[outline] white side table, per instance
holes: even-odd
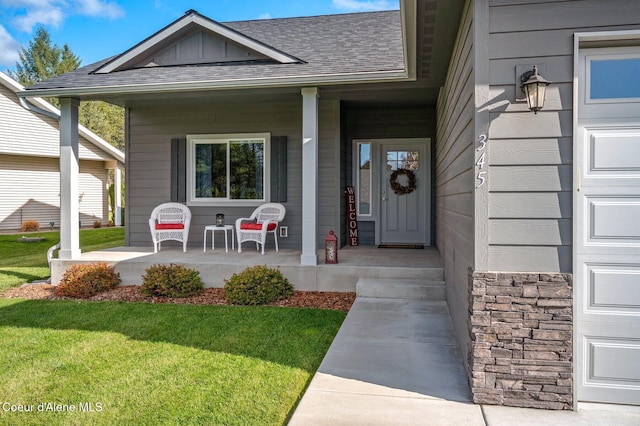
[[[207,236],[207,231],[211,231],[211,246],[212,250],[214,249],[215,235],[215,231],[224,231],[225,237],[225,249],[228,253],[228,241],[227,232],[231,230],[232,242],[232,250],[235,250],[234,227],[231,225],[225,225],[221,226],[213,225],[207,225],[204,230],[204,238],[203,251],[206,252]]]

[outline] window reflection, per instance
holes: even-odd
[[[265,145],[263,140],[230,140],[230,141],[207,143],[195,143],[195,197],[200,199],[207,198],[217,198],[239,200],[264,200],[265,179],[264,166],[264,153]]]
[[[387,151],[387,157],[386,168],[390,171],[394,171],[399,169],[419,170],[419,152],[415,151]]]
[[[358,215],[371,215],[371,151],[370,153],[371,144],[367,143],[360,143],[358,149],[358,162],[359,166],[358,179],[358,198],[359,204]]]
[[[263,199],[264,189],[263,175],[264,161],[264,144],[260,142],[250,141],[232,141],[230,144],[230,199]]]
[[[197,144],[195,147],[196,152],[195,159],[195,193],[197,198],[225,198],[227,189],[226,178],[227,178],[226,167],[226,144],[221,144]]]

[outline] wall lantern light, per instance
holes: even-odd
[[[528,71],[521,75],[521,90],[525,93],[529,109],[535,113],[535,114],[543,108],[545,99],[546,89],[550,82],[538,74],[538,69],[535,64],[532,71]]]
[[[216,226],[220,227],[224,225],[224,214],[219,213],[217,214],[216,215]]]
[[[338,263],[338,255],[337,238],[335,235],[333,230],[331,230],[328,235],[325,239],[325,264],[334,264]]]

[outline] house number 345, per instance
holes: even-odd
[[[483,170],[485,165],[486,159],[486,153],[487,137],[484,133],[479,135],[478,146],[476,149],[476,152],[481,153],[480,154],[475,163],[476,169],[476,179],[477,181],[476,188],[480,188],[484,185],[486,180],[485,176],[487,172]]]

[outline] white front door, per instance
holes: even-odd
[[[381,143],[380,148],[381,157],[380,185],[379,244],[395,244],[430,245],[430,228],[429,224],[430,204],[430,151],[429,140],[414,141],[407,140]]]
[[[575,140],[574,204],[575,222],[574,247],[575,251],[574,266],[576,322],[576,384],[578,401],[640,404],[640,81],[637,77],[640,73],[640,47],[619,49],[584,49],[579,53],[578,124]]]

